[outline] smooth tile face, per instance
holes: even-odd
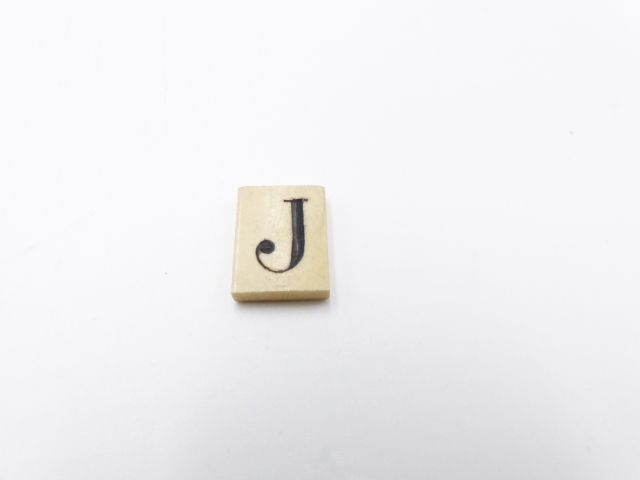
[[[232,294],[236,301],[309,300],[325,299],[329,297],[329,276],[326,222],[325,189],[319,186],[274,186],[270,187],[243,187],[239,189]]]

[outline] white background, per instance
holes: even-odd
[[[273,480],[531,479],[632,480],[640,478],[640,5],[633,1],[160,1],[120,0],[103,2],[6,0],[0,9],[0,480],[170,479]],[[332,298],[326,303],[238,305],[229,296],[237,188],[241,185],[318,184],[328,189]]]

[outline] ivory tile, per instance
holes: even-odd
[[[232,296],[237,301],[320,300],[329,298],[329,276],[326,222],[325,189],[319,186],[266,186],[262,187],[243,187],[239,189],[232,288]]]

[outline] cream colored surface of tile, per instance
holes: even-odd
[[[267,187],[243,187],[239,189],[232,289],[233,298],[238,301],[311,300],[321,300],[329,297],[329,277],[325,198],[325,188],[318,186],[271,186]],[[293,238],[292,223],[292,204],[286,200],[306,198],[303,203],[305,248],[301,261],[287,272],[275,273],[262,266],[256,256],[257,247],[265,238],[275,243],[275,249],[271,254],[259,253],[260,258],[265,266],[273,270],[285,270],[291,263]]]

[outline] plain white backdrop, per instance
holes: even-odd
[[[131,480],[425,480],[640,480],[640,4],[632,1],[235,1],[119,0],[106,2],[6,0],[0,8],[0,480]],[[236,191],[240,185],[316,184],[327,187],[332,293],[329,302],[238,305],[230,297]]]

